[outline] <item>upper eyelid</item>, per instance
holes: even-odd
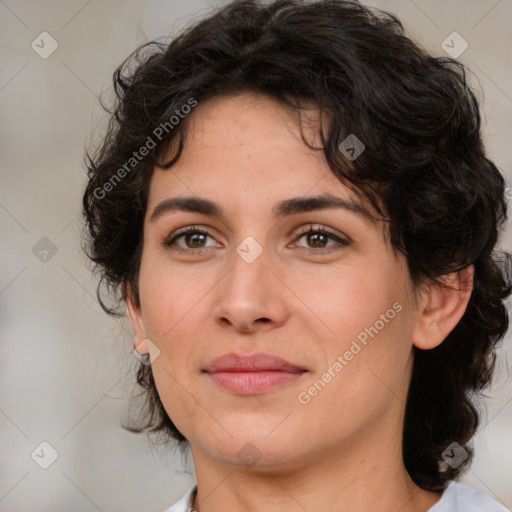
[[[327,227],[321,224],[316,223],[307,223],[299,228],[295,228],[289,235],[293,234],[297,235],[307,233],[311,231],[323,231],[329,234],[336,236],[347,236],[342,234],[338,234]],[[180,228],[167,237],[171,238],[192,232],[202,232],[208,234],[209,236],[213,236],[210,231],[214,228],[208,227],[203,227],[199,225],[191,225]]]
[[[335,232],[330,228],[321,224],[308,223],[293,231],[297,235],[305,234],[311,231],[321,231],[334,236],[343,236]]]
[[[181,228],[174,232],[170,235],[165,238],[164,243],[168,244],[172,241],[174,241],[178,238],[186,235],[192,233],[200,233],[215,239],[214,235],[210,231],[211,228],[206,228],[198,226],[187,226],[182,228]]]

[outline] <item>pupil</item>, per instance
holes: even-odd
[[[324,247],[324,244],[321,242],[323,241],[318,238],[323,239],[324,243],[325,242],[325,238],[324,235],[317,233],[313,234],[310,234],[309,237],[309,242],[313,241],[312,242],[312,244],[316,247]],[[318,245],[318,242],[320,242],[320,245]]]
[[[204,241],[204,235],[200,233],[196,233],[192,234],[189,234],[187,238],[188,238],[187,242],[190,242],[188,241],[192,240],[192,245],[197,246],[197,242],[201,243],[201,241]]]

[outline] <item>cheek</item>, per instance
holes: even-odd
[[[167,353],[161,354],[160,358],[153,363],[152,368],[155,384],[161,401],[168,415],[172,420],[180,431],[186,435],[186,427],[190,421],[194,418],[197,413],[197,401],[193,400],[194,391],[191,387],[185,375],[179,374],[179,366],[173,367],[171,364],[173,357]],[[180,359],[180,367],[185,363]]]
[[[309,421],[313,418],[318,435],[335,438],[341,433],[347,434],[359,432],[364,425],[378,421],[389,411],[405,401],[403,390],[409,381],[407,371],[411,347],[408,341],[409,331],[409,322],[403,309],[380,329],[381,324],[376,321],[354,325],[356,321],[351,319],[353,336],[342,334],[343,325],[339,324],[341,334],[337,335],[337,343],[329,346],[327,350],[327,364],[318,366],[317,371],[301,389],[304,393],[300,399],[311,401],[300,410],[305,416],[305,421]],[[359,340],[364,339],[364,343]]]
[[[378,397],[385,401],[394,396],[388,389],[398,390],[403,379],[411,349],[411,339],[414,316],[409,301],[406,275],[401,274],[393,268],[387,268],[383,265],[375,265],[372,270],[347,272],[321,280],[322,287],[302,289],[304,300],[327,328],[320,342],[325,353],[325,360],[317,367],[311,383],[319,379],[328,381],[333,372],[336,376],[326,386],[326,392],[322,391],[323,398],[316,403],[326,405],[343,396],[337,403],[342,409],[346,403],[358,404],[362,409],[374,407]],[[308,296],[307,289],[312,290]],[[371,395],[376,401],[372,402]]]
[[[357,379],[374,384],[378,383],[380,377],[384,379],[389,378],[389,386],[393,388],[399,384],[410,353],[413,322],[413,312],[409,306],[406,283],[400,276],[393,277],[389,268],[390,274],[371,275],[369,274],[351,289],[350,299],[346,301],[344,317],[338,324],[338,328],[343,335],[344,355],[351,359],[350,365],[360,370]]]
[[[197,307],[199,302],[204,299],[208,292],[215,284],[212,278],[208,277],[208,271],[198,275],[196,268],[182,266],[173,268],[164,258],[149,258],[142,261],[139,289],[143,316],[147,336],[161,342],[165,345],[172,339],[183,339],[194,325],[197,325],[198,320],[197,316],[201,308]]]
[[[377,323],[377,331],[389,330],[392,323],[395,331],[399,331],[396,319],[401,314],[396,311],[402,304],[405,284],[403,277],[382,265],[376,264],[368,268],[354,266],[329,270],[320,269],[315,273],[309,273],[307,277],[302,277],[294,287],[295,294],[301,299],[301,308],[308,312],[313,319],[319,321],[323,332],[324,343],[337,349],[342,349],[361,333],[364,339],[365,329],[370,329]],[[384,314],[384,320],[380,319]]]
[[[180,405],[184,394],[183,387],[190,388],[191,370],[197,367],[197,347],[202,344],[204,319],[204,307],[201,303],[214,285],[213,279],[209,279],[207,271],[199,276],[196,268],[171,266],[164,256],[151,256],[142,259],[139,283],[139,290],[142,314],[146,336],[156,344],[160,351],[158,359],[153,363],[152,367],[156,385],[165,407],[171,404],[179,414],[180,407],[190,408],[186,403]]]

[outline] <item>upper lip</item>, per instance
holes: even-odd
[[[249,355],[245,355],[233,353],[229,353],[220,356],[212,360],[207,366],[204,371],[209,373],[224,372],[244,372],[273,371],[303,372],[305,369],[274,355],[265,353],[257,353]]]

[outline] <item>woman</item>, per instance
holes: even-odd
[[[471,440],[480,422],[472,396],[491,382],[495,350],[509,326],[504,301],[511,291],[508,254],[499,258],[494,248],[506,215],[503,178],[483,150],[477,101],[466,83],[464,66],[449,58],[433,58],[404,35],[400,22],[390,14],[373,11],[355,2],[283,0],[265,4],[238,0],[187,30],[168,45],[148,43],[115,72],[114,83],[118,99],[105,140],[88,162],[89,181],[83,202],[90,242],[88,252],[111,290],[120,292],[136,335],[134,345],[139,358],[138,383],[146,392],[146,410],[140,425],[125,427],[134,432],[160,432],[192,453],[198,483],[169,511],[310,511],[495,512],[507,510],[491,497],[454,481],[472,462]],[[117,309],[102,302],[105,311],[115,314]]]

